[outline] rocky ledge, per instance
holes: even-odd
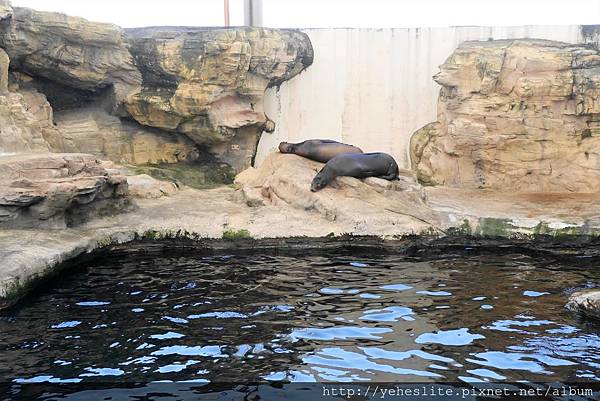
[[[156,127],[166,131],[182,133],[199,145],[233,144],[237,146],[215,151],[238,171],[249,166],[254,156],[262,130],[269,132],[274,129],[274,123],[264,114],[263,101],[265,89],[290,79],[312,64],[313,54],[311,44],[306,35],[297,31],[253,28],[219,29],[197,28],[157,28],[128,29],[126,34],[130,49],[143,78],[142,90],[124,101],[126,113],[142,125]]]
[[[130,204],[126,176],[110,173],[103,167],[100,161],[90,155],[72,154],[32,154],[0,157],[0,228],[63,228],[81,223],[89,219],[127,210]]]
[[[450,225],[446,215],[431,208],[426,202],[426,195],[423,189],[408,171],[399,180],[392,182],[373,177],[362,180],[351,177],[338,177],[332,185],[318,192],[311,192],[310,185],[316,173],[323,167],[322,163],[315,162],[292,154],[281,154],[275,153],[266,159],[258,169],[251,168],[238,175],[235,181],[243,201],[250,207],[259,208],[268,206],[275,207],[288,207],[317,214],[326,222],[347,227],[346,232],[388,235],[400,232],[405,233],[418,233],[428,231],[442,233],[444,229]]]

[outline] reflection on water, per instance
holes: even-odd
[[[174,253],[148,257],[117,255],[93,262],[79,272],[62,278],[36,298],[1,317],[0,377],[13,383],[131,383],[169,380],[202,383],[235,383],[265,380],[280,381],[448,382],[557,381],[600,381],[600,337],[596,326],[585,326],[563,309],[568,291],[596,285],[600,276],[594,266],[564,268],[553,261],[519,255],[491,256],[455,256],[429,261],[397,256],[353,254],[291,256],[247,255],[212,256]]]

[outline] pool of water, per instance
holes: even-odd
[[[26,383],[96,383],[111,387],[128,384],[168,381],[219,385],[223,390],[240,383],[260,381],[287,382],[516,382],[565,382],[600,381],[600,327],[573,316],[563,308],[570,292],[599,285],[600,271],[595,263],[585,258],[565,265],[551,259],[518,254],[494,255],[470,255],[466,252],[428,260],[406,256],[351,253],[294,256],[257,254],[253,255],[223,255],[173,252],[155,255],[117,254],[84,264],[74,272],[56,280],[15,309],[0,312],[0,380],[15,394]]]

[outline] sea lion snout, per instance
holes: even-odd
[[[324,188],[327,184],[327,183],[323,176],[319,173],[314,177],[314,178],[311,183],[311,192],[316,192]]]
[[[283,153],[290,153],[292,149],[292,147],[290,143],[286,142],[281,142],[278,147],[280,152]]]

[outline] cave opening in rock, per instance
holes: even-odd
[[[105,108],[109,107],[112,89],[110,85],[104,87],[100,87],[95,90],[89,90],[79,89],[72,86],[65,85],[59,82],[51,80],[41,76],[32,77],[27,75],[23,75],[19,70],[13,70],[11,75],[19,87],[25,90],[35,90],[45,95],[54,112],[58,112],[87,107],[94,105]]]

